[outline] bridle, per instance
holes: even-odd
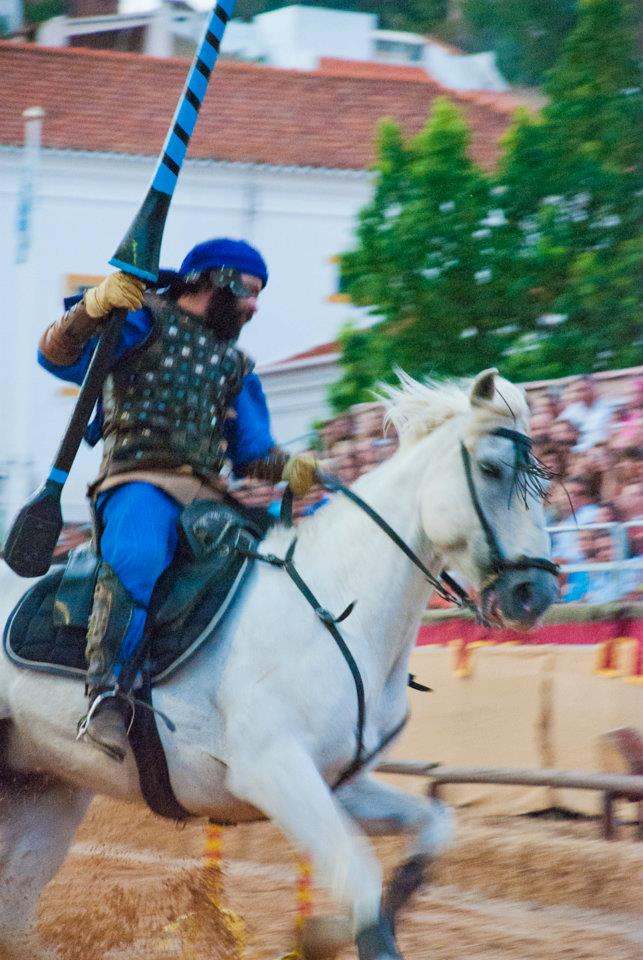
[[[297,540],[296,535],[283,558],[244,547],[236,548],[247,557],[283,569],[288,575],[333,638],[349,668],[355,685],[357,701],[356,751],[351,763],[334,784],[333,790],[351,778],[382,750],[404,725],[406,718],[387,734],[376,748],[366,756],[364,742],[366,700],[364,686],[358,664],[337,626],[352,612],[355,603],[351,603],[338,617],[323,606],[298,571],[294,557]],[[365,512],[419,569],[442,598],[462,608],[471,609],[481,625],[490,625],[481,607],[445,570],[435,577],[411,548],[387,522],[365,501],[336,478],[318,471],[318,480],[326,490],[343,494]],[[487,592],[505,571],[534,568],[557,574],[558,566],[544,557],[522,557],[514,561],[507,560],[481,505],[473,478],[470,455],[461,442],[461,452],[470,496],[485,535],[491,559],[489,577],[485,582],[482,593]],[[492,434],[510,439],[515,448],[514,483],[519,468],[523,469],[532,465],[531,440],[525,434],[499,427]],[[287,527],[292,525],[292,492],[286,487],[281,506],[281,520]],[[419,689],[429,689],[415,682],[409,674],[409,684]]]
[[[495,533],[482,507],[474,481],[470,455],[462,440],[460,445],[467,485],[472,502],[485,537],[490,556],[489,572],[483,583],[483,591],[492,587],[503,573],[513,570],[542,569],[557,576],[559,572],[559,566],[545,557],[522,556],[515,560],[507,559]],[[514,465],[514,480],[522,464],[529,462],[531,455],[532,440],[526,434],[507,428],[498,428],[490,432],[492,436],[498,436],[511,440],[514,445],[515,456]]]
[[[319,483],[329,492],[340,492],[354,503],[375,522],[398,547],[421,571],[442,599],[459,607],[471,610],[480,624],[490,626],[489,622],[479,604],[444,569],[436,578],[417,555],[377,511],[352,490],[344,485],[334,476],[318,472]],[[487,575],[484,580],[481,593],[488,592],[503,573],[514,570],[541,569],[554,575],[559,573],[559,566],[545,557],[522,556],[514,560],[508,560],[482,507],[474,481],[470,455],[462,440],[460,446],[466,480],[472,502],[483,531],[489,552],[490,561]],[[492,431],[490,435],[503,437],[512,441],[515,450],[514,471],[514,480],[522,466],[530,461],[532,441],[525,433],[502,427]],[[292,525],[292,495],[288,487],[283,496],[281,511],[281,521],[287,525]]]

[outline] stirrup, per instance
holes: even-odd
[[[108,744],[98,739],[93,737],[89,729],[91,721],[104,701],[110,698],[116,699],[122,696],[117,686],[113,688],[105,690],[96,696],[93,700],[85,716],[81,717],[77,724],[77,728],[76,741],[80,741],[86,738],[91,744],[111,758],[119,762],[123,762],[125,758],[125,752],[119,748],[113,748]],[[129,733],[133,719],[133,715],[126,732],[126,738]]]
[[[76,741],[81,740],[86,733],[89,725],[94,715],[97,711],[100,705],[108,698],[116,698],[118,694],[115,687],[104,691],[97,695],[93,700],[87,712],[77,723],[77,730]]]

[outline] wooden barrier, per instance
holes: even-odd
[[[378,772],[383,773],[426,777],[430,780],[429,795],[435,798],[439,793],[440,784],[451,783],[474,783],[563,787],[570,789],[596,790],[603,792],[603,835],[607,840],[614,837],[613,801],[620,797],[643,800],[643,776],[610,774],[599,774],[551,769],[536,770],[503,768],[460,768],[413,761],[386,761],[379,765]],[[643,838],[639,821],[639,839]]]

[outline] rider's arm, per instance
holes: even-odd
[[[117,272],[110,275],[97,285],[86,290],[81,298],[74,298],[65,302],[66,312],[46,329],[39,340],[38,357],[42,365],[57,375],[79,382],[83,377],[93,350],[92,342],[101,325],[115,307],[138,311],[142,304],[144,288],[143,281],[122,272]]]
[[[84,378],[97,342],[96,320],[92,331],[83,316],[84,309],[81,301],[66,300],[65,306],[70,308],[56,321],[46,329],[40,339],[37,356],[38,362],[42,367],[60,379],[70,382],[81,384]],[[115,358],[119,359],[144,339],[150,331],[153,323],[150,312],[144,307],[128,315],[122,330],[115,353]]]
[[[242,477],[249,477],[275,483],[285,478],[296,495],[304,496],[317,480],[317,463],[309,454],[296,454],[292,457],[274,443],[270,428],[270,419],[265,396],[259,378],[252,372],[245,379],[234,408],[235,416],[228,421],[227,437],[235,475]]]
[[[235,475],[239,477],[250,477],[276,483],[281,479],[284,467],[289,456],[277,446],[271,432],[270,417],[265,396],[258,376],[254,373],[249,373],[245,378],[240,392],[233,403],[232,416],[226,420],[226,438],[228,442],[228,453],[231,458]]]

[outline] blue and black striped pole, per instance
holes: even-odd
[[[227,23],[232,16],[236,0],[218,0],[212,12],[202,40],[197,50],[157,163],[151,184],[143,202],[130,227],[109,264],[146,281],[157,281],[162,237],[171,200],[212,71],[218,58],[221,40]],[[20,576],[31,577],[43,575],[49,568],[62,527],[61,494],[109,369],[127,311],[114,310],[99,339],[72,414],[47,480],[30,498],[14,519],[4,545],[3,556],[8,565]]]
[[[208,85],[209,80],[217,60],[221,41],[226,25],[233,12],[236,0],[219,0],[212,13],[202,40],[196,53],[158,161],[151,185],[138,213],[109,264],[147,281],[157,281],[161,241],[169,206]]]

